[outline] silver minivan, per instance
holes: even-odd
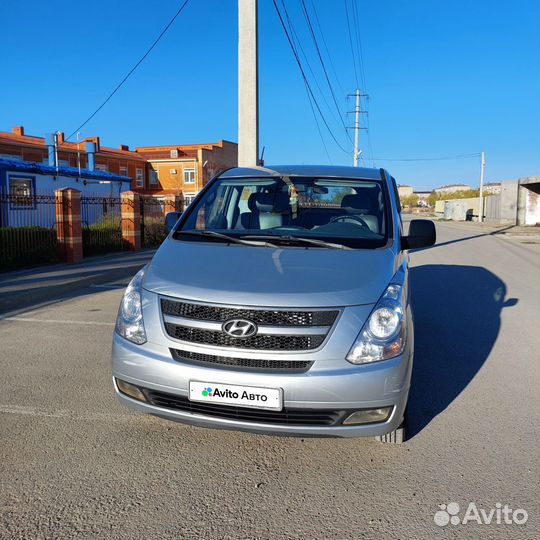
[[[430,246],[436,241],[433,221],[412,219],[407,236],[403,232],[396,181],[383,169],[311,166],[277,166],[229,169],[210,181],[183,214],[170,213],[165,218],[170,232],[150,263],[132,279],[121,302],[113,342],[113,385],[118,396],[127,406],[161,417],[198,426],[282,435],[358,437],[369,436],[388,442],[401,442],[404,438],[406,409],[413,361],[414,333],[410,302],[408,249]]]

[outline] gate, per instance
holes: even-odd
[[[81,196],[81,217],[83,249],[84,257],[88,256],[102,254],[117,251],[121,251],[124,247],[122,236],[121,199],[112,197],[88,196]]]
[[[140,201],[140,213],[141,247],[146,248],[157,247],[162,243],[166,236],[165,227],[165,216],[166,212],[164,199],[146,196],[141,196]]]
[[[501,194],[493,194],[488,196],[484,197],[484,215],[486,221],[493,221],[497,222],[500,221],[501,215]]]

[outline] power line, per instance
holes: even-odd
[[[366,129],[368,144],[368,149],[372,167],[375,168],[375,160],[373,156],[373,151],[371,138],[370,133],[370,119],[369,110],[368,110],[366,115],[367,123],[367,131]]]
[[[352,38],[350,23],[349,12],[348,7],[347,0],[344,0],[345,9],[347,22],[347,28],[353,64],[357,88],[359,87],[359,83],[358,74],[355,56]]]
[[[330,164],[333,165],[332,159],[331,158],[320,127],[311,98],[308,91],[307,90],[307,84],[306,87],[306,91],[308,95],[308,99],[312,113],[317,129],[320,138],[327,157]],[[305,85],[305,80],[304,83]]]
[[[275,0],[272,1],[279,19],[296,61],[309,94],[311,97],[327,130],[338,147],[347,154],[349,153],[339,142],[332,131],[314,95],[308,80],[306,76],[299,57],[298,54],[285,25],[283,18]],[[284,5],[284,0],[282,0],[282,4]]]
[[[353,15],[353,26],[355,31],[357,51],[357,59],[359,64],[359,68],[362,85],[362,91],[367,92],[367,87],[365,77],[364,65],[363,56],[363,51],[361,39],[360,27],[358,9],[358,5],[355,0],[351,0],[352,9]]]
[[[330,53],[320,21],[318,15],[315,2],[314,0],[309,0],[315,17],[315,21],[319,31],[325,51],[329,60],[330,66],[334,75],[336,81],[342,94],[345,95],[346,93],[341,84]]]
[[[337,102],[333,87],[330,80],[318,43],[305,2],[304,0],[301,0],[302,9],[310,31],[317,53],[320,62],[332,97],[333,101],[346,134],[352,144],[352,141],[348,133],[346,124],[343,119],[342,113]]]
[[[86,125],[107,103],[116,93],[145,59],[158,43],[172,25],[176,19],[187,5],[190,0],[185,0],[180,7],[145,53],[108,96],[94,112],[76,129],[74,131],[66,140],[68,140],[72,137]]]
[[[466,159],[480,156],[482,153],[473,153],[469,154],[464,154],[449,156],[440,157],[424,158],[402,158],[398,159],[390,158],[371,158],[374,160],[381,161],[404,162],[434,161],[438,161],[460,159]]]
[[[312,67],[308,57],[303,47],[299,36],[294,27],[292,20],[289,15],[288,11],[283,1],[281,0],[282,6],[284,10],[285,15],[285,19],[287,23],[292,41],[298,53],[298,49],[303,56],[308,69],[312,76],[316,86],[326,106],[333,116],[335,117],[335,114],[333,110],[330,106],[320,85],[317,77]]]

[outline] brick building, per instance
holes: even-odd
[[[145,188],[145,193],[158,194],[172,194],[182,192],[186,203],[190,203],[193,198],[214,175],[226,169],[237,165],[237,143],[222,140],[217,143],[174,146],[137,147],[135,151],[148,161],[148,182]]]
[[[80,162],[81,169],[104,171],[117,175],[131,177],[134,183],[140,178],[145,183],[147,175],[147,163],[144,158],[135,152],[129,150],[128,146],[122,145],[117,149],[101,146],[99,137],[88,138],[79,143],[66,141],[63,131],[57,133],[57,145],[58,165],[65,167],[78,167]],[[0,132],[0,158],[47,164],[51,164],[49,158],[49,147],[55,144],[51,137],[38,137],[25,134],[23,126],[14,127],[11,133]],[[88,155],[93,153],[93,157]]]
[[[132,181],[131,190],[151,195],[182,194],[188,203],[215,173],[237,165],[237,144],[223,140],[217,143],[188,145],[142,147],[131,150],[125,144],[115,148],[101,146],[99,137],[86,138],[79,143],[66,141],[64,133],[59,131],[55,136],[39,137],[25,134],[24,126],[17,126],[10,132],[0,132],[0,158],[66,167],[79,167],[91,171],[105,171],[116,175],[130,177]]]

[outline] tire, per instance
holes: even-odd
[[[384,435],[378,436],[377,435],[376,440],[382,443],[397,444],[403,444],[406,440],[407,411],[406,407],[403,420],[399,427],[392,431]]]
[[[405,425],[403,424],[396,429],[386,434],[381,436],[377,436],[375,439],[382,443],[399,444],[405,443],[406,438],[406,432]]]

